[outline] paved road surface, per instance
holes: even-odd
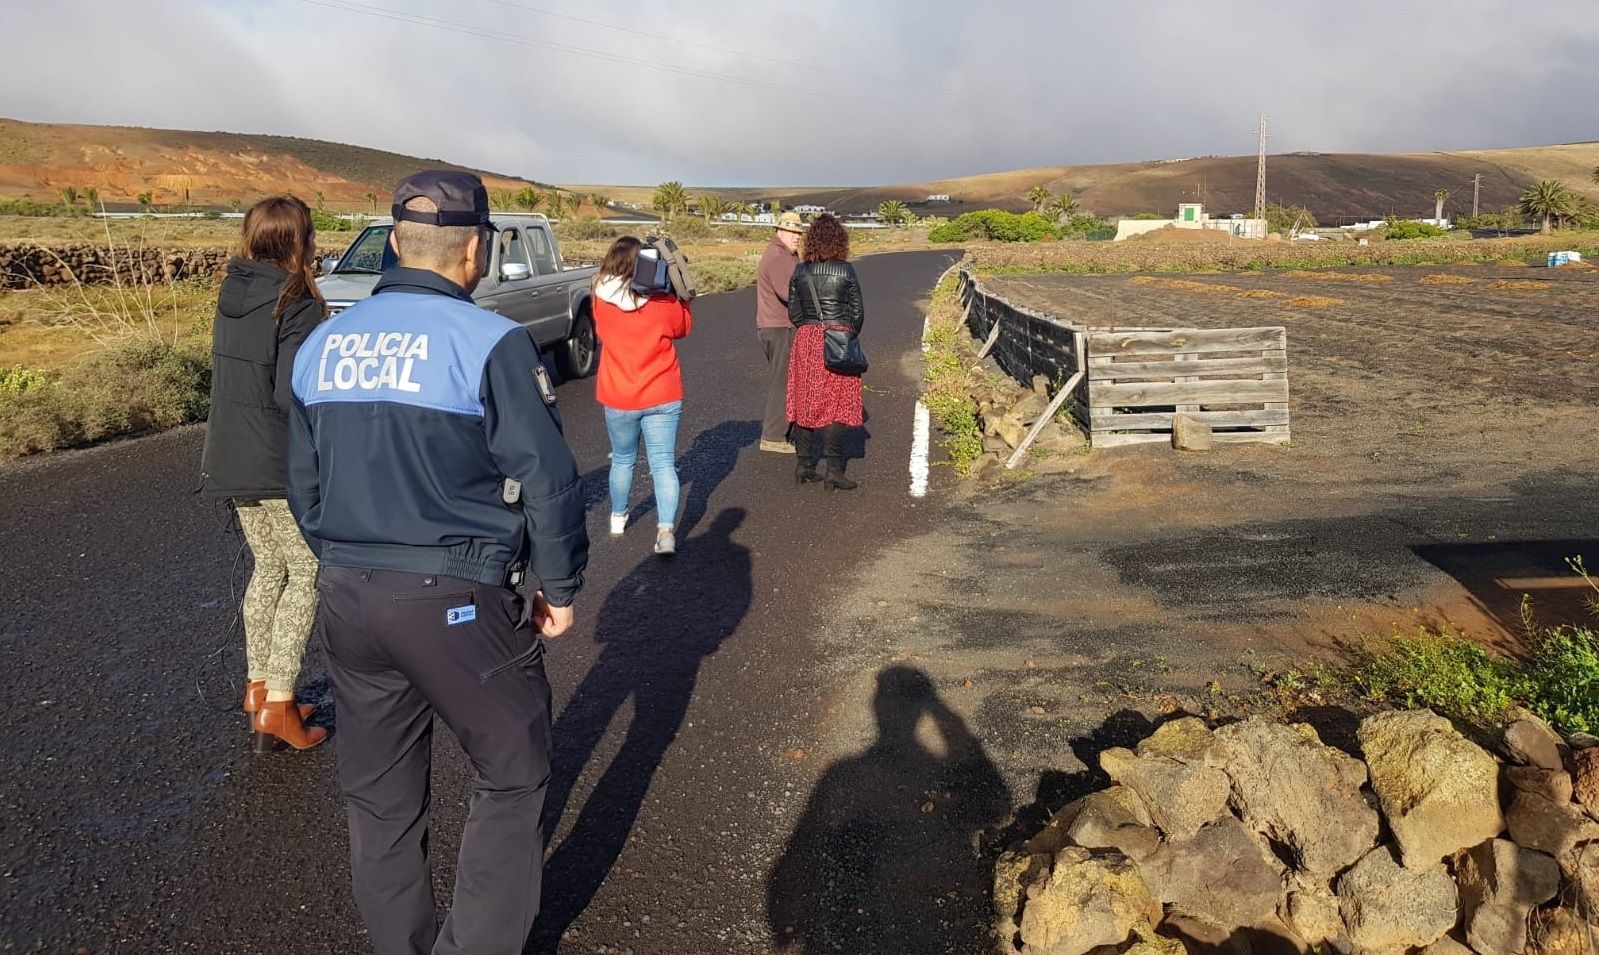
[[[944,718],[915,670],[889,672],[876,699],[879,744],[826,770],[795,749],[813,736],[842,677],[815,632],[829,620],[830,598],[882,548],[926,528],[934,505],[915,505],[906,493],[921,300],[951,257],[932,253],[867,258],[860,265],[870,317],[864,342],[874,361],[860,492],[830,496],[791,484],[792,459],[757,453],[761,379],[749,291],[703,299],[683,354],[689,392],[679,453],[685,489],[678,561],[666,564],[648,554],[654,521],[641,468],[635,526],[619,541],[604,536],[605,434],[589,381],[561,388],[567,431],[590,484],[592,563],[574,634],[551,646],[547,664],[556,693],[555,833],[546,875],[545,910],[529,952],[767,952],[776,932],[811,940],[804,950],[909,951],[980,948],[981,899],[944,903],[940,876],[972,865],[965,847],[946,846],[919,816],[873,815],[891,792],[938,789],[938,774],[908,758],[910,730],[925,711]],[[357,953],[369,950],[350,897],[343,812],[334,784],[333,748],[252,758],[246,751],[246,721],[236,710],[243,651],[231,627],[243,566],[225,512],[192,495],[202,433],[191,429],[25,464],[0,474],[0,951]],[[471,774],[453,740],[441,733],[432,795],[439,898],[446,901]],[[336,724],[318,652],[311,650],[302,696],[324,702],[323,720]],[[981,764],[974,792],[989,793],[985,821],[1009,808]],[[775,927],[768,921],[767,884],[776,881]],[[882,860],[922,841],[896,868]]]

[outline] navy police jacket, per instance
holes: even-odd
[[[548,386],[537,347],[526,328],[474,306],[465,290],[434,272],[400,267],[387,271],[370,297],[318,326],[300,347],[294,365],[288,458],[287,501],[314,551],[326,565],[446,575],[501,586],[513,571],[529,565],[551,605],[570,605],[581,586],[588,548],[582,487],[556,411],[543,397]],[[522,482],[519,503],[504,502],[506,478]]]

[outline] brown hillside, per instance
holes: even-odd
[[[397,180],[420,168],[466,168],[447,163],[366,148],[291,137],[102,126],[36,124],[0,119],[0,196],[54,199],[59,188],[94,186],[107,204],[131,204],[141,192],[151,192],[155,202],[222,206],[235,199],[246,202],[265,195],[288,191],[309,198],[320,190],[330,208],[369,209],[368,191],[377,195],[379,208]],[[532,181],[483,172],[489,189],[519,189]]]
[[[1305,205],[1323,222],[1397,215],[1412,217],[1432,215],[1434,193],[1441,188],[1451,191],[1447,215],[1469,214],[1474,173],[1482,173],[1481,209],[1492,212],[1512,205],[1531,181],[1557,178],[1575,191],[1599,198],[1592,174],[1599,162],[1599,142],[1568,145],[1468,152],[1381,155],[1302,153],[1268,157],[1268,201]],[[912,202],[921,211],[957,213],[966,209],[993,206],[1018,210],[1029,208],[1024,194],[1037,184],[1076,195],[1085,209],[1107,216],[1169,211],[1201,194],[1208,207],[1218,213],[1247,212],[1253,207],[1256,172],[1255,156],[1198,158],[1176,161],[1070,167],[1046,167],[916,184],[849,190],[832,190],[790,195],[791,202],[817,201],[847,210],[866,209],[888,198]],[[951,194],[954,204],[925,206],[920,202],[932,194]]]

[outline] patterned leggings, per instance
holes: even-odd
[[[238,502],[236,510],[243,533],[254,559],[254,568],[244,597],[243,612],[249,680],[265,680],[268,691],[293,691],[312,627],[317,604],[315,581],[318,562],[303,539],[285,500],[270,499],[252,503]]]

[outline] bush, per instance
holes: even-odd
[[[1432,224],[1410,220],[1400,220],[1389,218],[1385,232],[1385,237],[1390,240],[1407,240],[1433,238],[1438,238],[1447,235],[1449,231]]]
[[[609,224],[594,216],[589,216],[561,222],[554,227],[558,240],[577,240],[581,241],[618,238],[625,233],[623,227]]]
[[[82,445],[107,438],[139,434],[201,420],[210,412],[210,357],[201,349],[144,338],[110,347],[56,375],[14,369],[0,376],[0,387],[6,398],[0,402],[0,459]]]
[[[961,242],[975,240],[992,240],[1006,242],[1035,242],[1059,237],[1053,223],[1035,212],[1013,213],[997,209],[985,209],[960,215],[950,223],[933,228],[929,233],[929,240],[936,242]]]
[[[88,215],[90,210],[81,206],[67,206],[61,203],[42,203],[26,198],[19,199],[0,199],[0,215],[11,215],[33,217],[80,217]]]
[[[315,209],[311,212],[314,229],[318,232],[340,232],[353,231],[354,223],[350,220],[320,209]]]
[[[690,263],[690,269],[698,291],[703,294],[711,294],[749,287],[756,283],[759,261],[748,259],[726,260],[721,258]]]
[[[1503,212],[1493,213],[1483,213],[1476,216],[1468,216],[1457,218],[1454,223],[1458,228],[1468,230],[1497,230],[1506,231],[1523,229],[1527,227],[1526,221],[1518,210],[1511,209]]]

